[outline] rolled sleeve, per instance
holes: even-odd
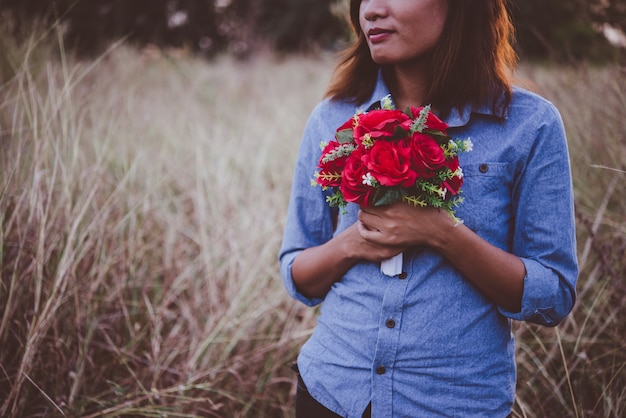
[[[575,291],[567,282],[565,278],[546,268],[537,261],[522,258],[527,273],[524,279],[524,289],[521,312],[515,313],[500,309],[502,314],[514,320],[527,321],[546,326],[556,326],[564,319],[571,310],[575,301]]]
[[[292,266],[296,256],[302,251],[297,251],[281,255],[280,261],[280,269],[283,283],[288,294],[293,298],[303,303],[308,306],[315,306],[321,303],[324,300],[320,298],[308,298],[299,292],[296,287],[292,277]]]

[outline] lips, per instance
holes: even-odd
[[[381,28],[376,27],[368,30],[367,33],[368,39],[369,39],[371,43],[378,43],[383,41],[389,37],[393,32],[392,30]]]

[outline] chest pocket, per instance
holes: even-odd
[[[462,188],[462,195],[465,200],[458,208],[457,214],[469,228],[495,243],[506,239],[512,227],[512,200],[514,176],[512,165],[508,163],[486,161],[462,165],[464,176],[464,182]]]

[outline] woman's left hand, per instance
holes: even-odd
[[[398,203],[388,206],[360,208],[358,228],[362,238],[374,244],[408,248],[414,246],[427,246],[441,254],[470,281],[485,293],[494,302],[512,312],[519,312],[524,288],[525,267],[520,258],[491,244],[462,224],[455,226],[453,219],[447,212],[430,207],[423,208],[411,206],[405,203]]]

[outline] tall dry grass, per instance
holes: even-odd
[[[537,67],[523,66],[521,76],[531,81],[539,92],[554,102],[561,111],[568,135],[575,190],[580,271],[577,303],[572,314],[556,329],[544,329],[526,324],[517,324],[518,350],[518,398],[515,411],[517,417],[626,417],[626,198],[626,72],[626,68],[606,67]]]
[[[287,298],[280,282],[276,258],[299,137],[309,111],[320,98],[332,66],[329,59],[295,58],[264,58],[242,63],[225,58],[210,62],[118,46],[93,62],[82,62],[31,38],[9,63],[11,70],[0,88],[0,347],[0,416],[153,416],[292,417],[293,380],[288,367],[314,324],[315,310],[305,309]],[[626,75],[617,68],[581,68],[577,69],[525,67],[524,74],[561,108],[569,133],[576,188],[581,263],[580,298],[572,316],[556,330],[516,323],[518,339],[519,387],[515,417],[619,417],[626,412],[625,272],[626,212],[625,135]]]
[[[319,98],[326,67],[320,62],[260,60],[242,65],[225,58],[209,65],[202,60],[136,52],[120,45],[94,62],[79,62],[59,52],[41,64],[28,60],[38,52],[35,44],[1,89],[0,120],[2,137],[0,191],[0,263],[2,277],[0,299],[0,416],[288,416],[293,382],[287,366],[310,327],[313,314],[294,305],[288,299],[277,276],[276,261],[294,155],[308,110]]]

